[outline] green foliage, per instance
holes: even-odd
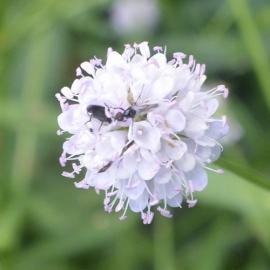
[[[241,0],[192,0],[188,1],[170,0],[160,0],[161,16],[157,27],[152,31],[117,35],[110,25],[110,10],[114,1],[72,0],[59,1],[47,0],[2,0],[0,4],[0,129],[0,269],[17,270],[37,269],[41,270],[116,269],[193,269],[197,270],[236,269],[270,269],[270,189],[270,127],[269,123],[270,101],[270,46],[270,8],[269,1]],[[236,129],[235,122],[241,125],[243,136],[232,144],[224,144],[223,160],[216,163],[227,171],[223,176],[211,174],[207,188],[198,194],[199,202],[195,208],[189,210],[184,202],[182,209],[175,209],[173,219],[166,219],[157,215],[150,226],[142,225],[139,215],[130,212],[126,221],[119,221],[117,213],[108,214],[103,211],[102,195],[98,195],[92,190],[85,191],[75,189],[72,181],[61,177],[62,169],[58,162],[64,138],[56,136],[57,117],[60,112],[59,104],[53,96],[65,85],[69,86],[75,77],[75,70],[82,61],[96,56],[104,59],[108,46],[120,51],[125,43],[139,42],[148,40],[151,47],[158,45],[167,46],[168,59],[175,50],[194,55],[198,62],[207,64],[208,85],[223,82],[230,90],[230,96],[221,113],[228,114],[232,134]]]

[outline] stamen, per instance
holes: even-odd
[[[126,203],[123,215],[120,217],[120,220],[124,220],[126,217],[127,207],[128,209],[130,199],[128,198]]]
[[[206,65],[204,64],[201,65],[200,73],[200,77],[204,74],[206,69]]]
[[[173,59],[168,62],[167,63],[167,64],[172,66],[176,63],[176,59]]]
[[[75,176],[73,172],[72,173],[66,172],[64,171],[62,174],[62,176],[69,178],[75,178]]]
[[[183,59],[187,56],[183,53],[179,52],[175,53],[174,52],[173,56],[178,62],[180,67],[181,66],[183,65]]]
[[[150,212],[149,216],[148,217],[148,224],[151,224],[152,221],[154,216],[154,212]]]
[[[221,85],[217,86],[217,87],[207,91],[207,92],[204,93],[209,93],[208,97],[206,98],[208,99],[218,96],[223,95],[224,98],[227,98],[229,93],[228,89],[223,85]]]
[[[222,118],[223,125],[221,126],[224,127],[226,125],[227,119],[225,115],[223,115]]]
[[[124,203],[121,199],[115,209],[115,212],[119,212],[123,207]]]
[[[150,201],[149,204],[151,206],[157,205],[159,202],[160,201],[156,198],[152,198],[154,199]]]
[[[105,197],[103,203],[105,204],[103,205],[108,205],[110,201],[110,198],[109,197]]]
[[[211,141],[215,142],[215,144],[217,144],[221,149],[221,151],[223,151],[223,147],[219,142],[214,139],[204,135],[204,137],[210,140]]]
[[[131,185],[127,185],[124,187],[128,190],[134,189],[136,187],[142,182],[138,181],[137,182],[130,186]]]
[[[201,65],[199,64],[197,64],[195,70],[193,74],[194,74],[194,78],[196,78],[196,79],[200,77],[200,73]]]
[[[86,180],[82,180],[81,182],[75,182],[74,184],[76,188],[89,189],[89,186]]]
[[[188,181],[189,185],[189,189],[190,193],[193,193],[194,192],[193,181],[191,180]]]
[[[204,167],[205,169],[215,172],[221,175],[222,174],[224,174],[224,171],[221,169],[219,169],[215,170],[209,167],[205,166]]]
[[[108,205],[105,205],[104,207],[104,211],[110,213],[112,212],[112,207]]]
[[[194,59],[193,55],[190,55],[189,57],[189,61],[187,67],[188,69],[192,67],[194,63]]]
[[[66,131],[58,130],[57,132],[58,137],[59,136],[60,136]]]
[[[64,151],[61,156],[60,155],[59,161],[62,167],[65,167],[67,160],[66,156],[66,152]]]
[[[150,191],[145,181],[143,182],[146,189],[150,195],[154,198],[156,197],[150,192]]]
[[[188,206],[190,208],[194,207],[196,205],[197,201],[198,200],[187,200]]]
[[[109,197],[111,197],[117,194],[118,192],[118,190],[114,190],[116,191],[108,192],[107,195]]]
[[[162,208],[160,206],[156,209],[160,212],[160,214],[168,218],[170,218],[174,215],[170,214],[170,211]]]
[[[157,46],[153,47],[153,50],[158,52],[158,53],[163,51],[162,47],[160,46]]]
[[[72,166],[75,173],[78,174],[80,173],[82,166],[81,164],[79,167],[76,163],[72,163]]]
[[[150,211],[150,210],[149,208],[147,213],[145,213],[141,212],[141,219],[142,219],[144,224],[151,224],[152,221],[154,216],[154,213]]]

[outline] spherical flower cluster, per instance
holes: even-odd
[[[161,47],[153,47],[155,54],[151,56],[147,41],[140,44],[126,45],[122,55],[109,48],[105,65],[97,58],[82,63],[77,70],[78,79],[73,82],[71,88],[65,87],[61,89],[61,94],[56,95],[63,112],[58,117],[59,130],[58,135],[66,131],[72,135],[63,143],[63,152],[60,158],[61,165],[65,166],[67,161],[72,161],[73,172],[63,172],[64,176],[73,178],[86,167],[86,174],[83,180],[75,183],[75,187],[86,189],[93,186],[98,194],[102,189],[105,193],[104,208],[107,212],[124,210],[120,219],[125,219],[128,207],[135,212],[140,212],[144,224],[150,224],[153,218],[151,207],[156,205],[158,210],[163,216],[172,217],[168,207],[181,207],[182,200],[186,199],[189,207],[193,207],[197,201],[192,194],[196,191],[201,191],[206,187],[208,180],[206,169],[213,170],[207,165],[218,159],[223,147],[216,141],[228,133],[229,129],[227,125],[225,116],[217,117],[213,116],[219,105],[216,97],[222,95],[225,99],[228,95],[228,91],[223,84],[208,91],[201,91],[201,87],[206,78],[204,74],[206,65],[196,64],[192,55],[185,65],[183,61],[185,54],[178,52],[173,54],[173,60],[167,61],[166,54]],[[223,170],[216,170],[220,175]]]

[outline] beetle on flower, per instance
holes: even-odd
[[[185,53],[174,53],[172,61],[167,61],[166,54],[161,47],[154,47],[154,55],[150,56],[150,50],[146,41],[132,46],[126,45],[122,55],[109,48],[105,65],[97,57],[87,62],[83,62],[77,70],[77,77],[70,88],[66,87],[62,88],[61,93],[56,95],[63,112],[58,116],[58,123],[61,129],[58,133],[68,132],[72,135],[63,145],[63,153],[60,158],[60,164],[64,167],[67,161],[73,161],[73,172],[63,172],[64,176],[73,178],[86,167],[86,174],[83,180],[75,183],[75,187],[87,189],[93,186],[98,194],[102,189],[105,193],[104,210],[110,212],[114,210],[124,212],[119,219],[125,219],[128,208],[135,212],[140,212],[143,223],[150,224],[154,215],[151,208],[156,205],[158,210],[163,216],[172,217],[168,207],[180,207],[184,198],[187,202],[189,207],[194,207],[197,201],[194,197],[194,191],[201,191],[207,186],[208,180],[206,170],[211,170],[219,174],[224,173],[221,169],[213,170],[208,165],[219,158],[222,148],[218,140],[227,134],[229,130],[225,116],[213,116],[219,105],[217,96],[228,97],[228,90],[224,85],[220,85],[208,91],[202,91],[201,87],[206,78],[204,74],[206,65],[196,64],[192,55],[184,64]],[[89,119],[89,106],[101,108],[103,122],[95,115]],[[133,117],[128,117],[128,112],[134,108]]]

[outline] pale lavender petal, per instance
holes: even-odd
[[[193,184],[193,186],[194,190],[198,191],[202,191],[207,185],[208,181],[208,178],[206,173],[204,169],[201,167],[197,165],[194,169],[186,173],[186,175],[187,179],[192,180]]]
[[[84,62],[81,64],[81,68],[87,72],[88,74],[93,75],[94,73],[94,69],[93,65],[89,62]]]
[[[172,176],[172,172],[171,169],[169,169],[163,166],[164,167],[161,167],[154,177],[154,179],[152,179],[156,182],[154,183],[160,184],[164,184],[170,181]]]
[[[186,118],[183,114],[183,113],[178,110],[173,110],[173,109],[168,111],[165,117],[167,125],[175,132],[180,132],[185,128],[186,122]]]

